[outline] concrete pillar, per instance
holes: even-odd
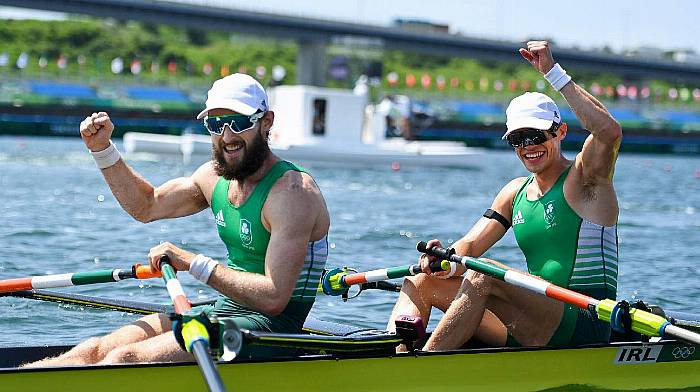
[[[313,40],[300,40],[298,43],[298,51],[296,64],[297,84],[324,87],[326,80],[326,42]]]

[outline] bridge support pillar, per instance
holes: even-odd
[[[324,87],[326,80],[326,42],[315,40],[300,40],[298,43],[298,50],[296,64],[297,83],[300,84]]]

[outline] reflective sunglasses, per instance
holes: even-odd
[[[549,133],[556,138],[556,131],[560,124],[554,124],[549,130],[543,130],[532,128],[525,128],[509,134],[506,139],[511,146],[515,148],[522,148],[531,145],[538,145],[548,141],[546,134]]]
[[[259,112],[249,116],[238,114],[232,114],[222,115],[206,116],[203,121],[205,127],[210,134],[219,136],[223,134],[227,125],[234,134],[239,134],[253,128],[257,121],[264,116],[265,112]]]

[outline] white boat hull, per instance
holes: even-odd
[[[465,147],[459,143],[397,140],[386,142],[378,146],[369,146],[359,145],[353,146],[331,145],[271,145],[273,152],[284,159],[300,162],[314,162],[375,165],[391,165],[395,168],[402,166],[435,166],[472,168],[477,166],[478,161],[483,153],[481,149]],[[124,135],[124,146],[127,153],[146,153],[180,155],[186,162],[203,163],[211,157],[211,137],[204,135],[188,134],[180,136],[129,132]]]

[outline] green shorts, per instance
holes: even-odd
[[[249,309],[225,297],[220,297],[214,305],[197,306],[196,310],[202,310],[208,317],[215,316],[220,319],[233,320],[240,329],[246,329],[256,331],[284,333],[301,333],[304,321],[314,302],[290,302],[283,312],[276,316],[269,316]],[[294,349],[253,345],[244,345],[243,349],[237,358],[244,359],[266,359],[293,355],[298,351]]]
[[[611,330],[609,324],[598,319],[597,315],[586,309],[582,309],[571,305],[565,304],[564,313],[559,326],[548,343],[549,347],[567,347],[601,343],[609,343]]]
[[[600,343],[609,343],[611,331],[609,324],[598,319],[597,316],[586,309],[581,309],[571,305],[565,304],[564,312],[562,318],[558,327],[555,331],[547,345],[549,347],[568,347]],[[508,333],[507,338],[506,346],[511,347],[517,347],[522,346]]]

